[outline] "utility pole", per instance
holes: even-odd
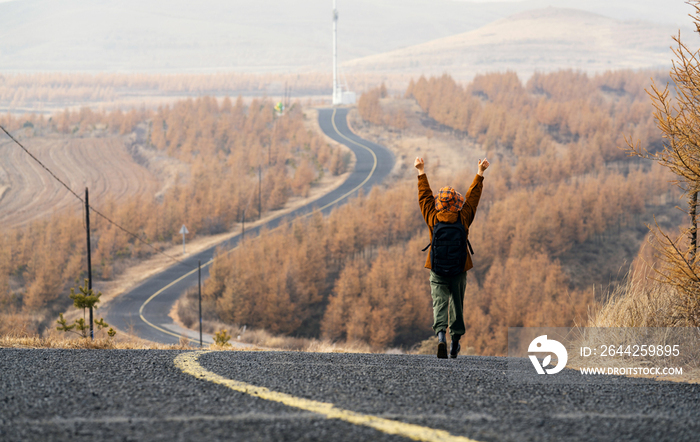
[[[242,220],[242,230],[240,243],[242,246],[243,242],[245,233],[245,213],[246,209],[243,209]]]
[[[341,96],[341,92],[339,91],[337,75],[337,29],[338,13],[336,7],[336,1],[334,0],[333,3],[333,90],[332,105],[341,104],[342,101]]]
[[[90,221],[89,212],[90,214],[89,197],[88,189],[86,186],[85,193],[85,210],[86,220],[87,242],[87,258],[88,280],[88,289],[91,290],[92,288],[91,257],[90,232]],[[94,340],[93,317],[93,309],[91,305],[89,312],[90,334],[91,339]]]
[[[199,303],[199,321],[200,343],[200,349],[203,345],[202,322],[202,308],[201,285],[201,260],[198,260],[198,281]]]
[[[262,184],[261,177],[261,165],[259,165],[259,171],[258,169],[259,175],[259,219],[263,218],[262,217],[261,200],[261,182]]]
[[[275,137],[276,129],[276,122],[277,120],[273,113],[273,122],[272,133],[270,138],[270,142],[268,146],[268,166],[272,165],[271,164],[271,148],[273,141]]]

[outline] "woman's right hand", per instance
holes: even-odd
[[[422,158],[418,157],[415,159],[414,166],[421,174],[424,173],[424,161]]]

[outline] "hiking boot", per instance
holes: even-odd
[[[457,356],[461,348],[460,344],[459,343],[460,337],[461,336],[457,335],[456,336],[452,336],[450,350],[450,358],[457,358]]]
[[[437,357],[441,359],[443,359],[447,358],[447,349],[445,331],[441,331],[439,332],[438,333],[438,338]]]

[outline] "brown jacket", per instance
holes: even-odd
[[[455,212],[442,212],[438,213],[435,207],[435,201],[434,196],[429,184],[426,174],[418,175],[418,191],[419,203],[422,214],[429,228],[430,238],[431,244],[433,239],[433,229],[437,222],[442,222],[453,223],[457,221],[459,216],[467,232],[467,238],[469,231],[469,226],[473,222],[482,191],[483,187],[483,177],[477,174],[465,196],[465,202],[459,214]],[[471,256],[467,252],[467,259],[465,267],[465,271],[470,270],[473,266]],[[431,269],[430,260],[430,253],[426,260],[425,268]]]

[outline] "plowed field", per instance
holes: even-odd
[[[155,193],[159,187],[158,181],[148,170],[135,162],[127,151],[121,138],[36,137],[22,140],[22,144],[78,194],[83,196],[85,187],[89,187],[91,203],[95,204],[110,194],[118,201],[146,192]],[[51,213],[69,207],[80,209],[80,202],[10,139],[0,141],[0,227],[4,228],[20,226]]]

